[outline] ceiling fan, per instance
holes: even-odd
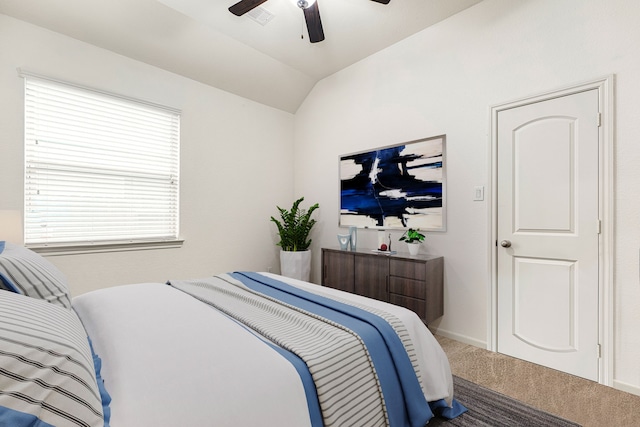
[[[319,11],[317,0],[296,0],[298,5],[303,11],[309,36],[310,43],[316,43],[325,39]],[[242,0],[228,8],[230,12],[237,16],[241,16],[268,0]],[[391,0],[371,0],[383,4],[388,4]]]

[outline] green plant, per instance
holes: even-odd
[[[318,203],[314,204],[307,210],[300,208],[300,203],[305,199],[302,197],[295,201],[289,211],[277,206],[282,222],[272,216],[271,221],[275,223],[278,229],[280,240],[278,244],[285,251],[304,251],[308,249],[312,241],[308,236],[316,220],[311,218],[312,213],[319,207]]]
[[[417,230],[409,228],[399,239],[399,241],[405,241],[408,243],[416,243],[423,242],[426,236]]]

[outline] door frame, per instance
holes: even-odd
[[[614,300],[613,291],[615,258],[614,251],[614,125],[614,88],[615,76],[613,74],[585,82],[495,105],[490,108],[490,144],[489,162],[490,190],[487,198],[489,213],[489,266],[490,276],[488,294],[488,329],[487,334],[489,338],[487,348],[492,351],[497,352],[498,317],[497,312],[497,267],[498,263],[497,230],[497,136],[498,114],[502,111],[534,103],[594,89],[598,89],[600,114],[599,139],[599,215],[601,223],[599,246],[599,297],[598,330],[600,353],[598,373],[598,383],[610,386],[613,384],[614,350]]]

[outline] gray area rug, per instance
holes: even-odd
[[[579,425],[535,408],[509,397],[453,375],[455,398],[469,410],[453,420],[446,420],[436,417],[428,423],[428,427],[437,426],[449,427],[458,426],[462,427],[479,426],[502,427],[514,427],[579,426]]]

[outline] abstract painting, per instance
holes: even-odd
[[[340,208],[339,225],[382,229],[411,228],[429,231],[445,231],[445,149],[446,135],[442,135],[362,152],[340,155]]]

